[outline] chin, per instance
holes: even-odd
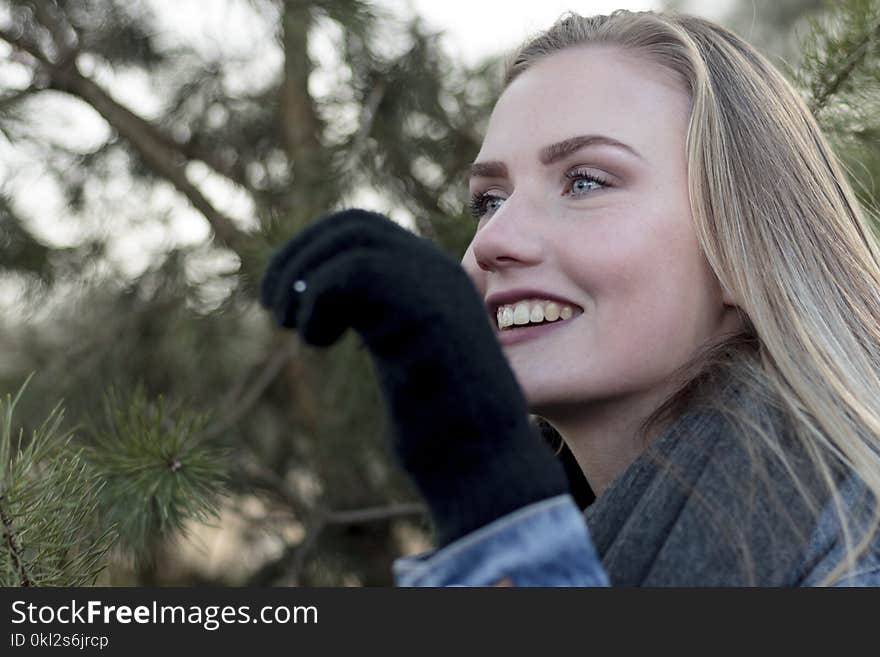
[[[558,410],[567,404],[564,400],[555,395],[549,394],[543,390],[541,395],[537,392],[530,391],[525,387],[523,390],[530,413],[536,415],[547,416],[553,414],[554,409]]]
[[[574,409],[582,409],[597,399],[601,398],[601,395],[592,396],[582,387],[573,388],[569,386],[565,388],[542,386],[533,380],[531,384],[521,385],[530,413],[550,419],[555,416],[566,416]]]

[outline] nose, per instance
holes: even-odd
[[[541,260],[541,246],[537,228],[539,224],[536,208],[523,198],[513,194],[489,217],[477,231],[471,243],[469,250],[478,267],[486,272],[497,271],[508,268],[533,265]]]

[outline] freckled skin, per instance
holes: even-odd
[[[500,161],[507,165],[508,177],[471,179],[471,192],[488,193],[504,200],[484,217],[461,263],[483,296],[516,287],[534,287],[562,295],[585,309],[568,327],[541,338],[506,346],[504,350],[533,412],[547,418],[571,444],[580,464],[598,487],[636,455],[630,440],[634,423],[655,408],[670,390],[668,376],[703,344],[741,326],[731,300],[723,293],[698,246],[688,200],[685,142],[690,100],[682,83],[666,68],[613,46],[585,46],[556,53],[532,66],[507,88],[494,108],[477,162]],[[548,167],[536,155],[543,146],[585,133],[608,136],[631,146],[642,158],[608,145],[587,147]],[[606,180],[608,187],[575,188],[564,173],[583,169]]]

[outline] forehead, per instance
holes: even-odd
[[[603,134],[628,144],[640,151],[684,141],[690,108],[690,100],[683,83],[674,72],[642,56],[614,46],[590,45],[570,48],[541,59],[512,82],[500,97],[491,115],[479,159],[502,157],[514,147],[527,146],[534,152],[544,145],[584,133]]]

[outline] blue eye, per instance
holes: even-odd
[[[485,193],[474,193],[469,203],[469,208],[470,212],[474,218],[478,219],[488,214],[493,214],[504,201],[504,199],[500,197]]]
[[[566,178],[572,181],[570,186],[572,195],[580,195],[601,188],[607,187],[607,182],[602,178],[589,173],[583,170],[574,170],[566,173]]]

